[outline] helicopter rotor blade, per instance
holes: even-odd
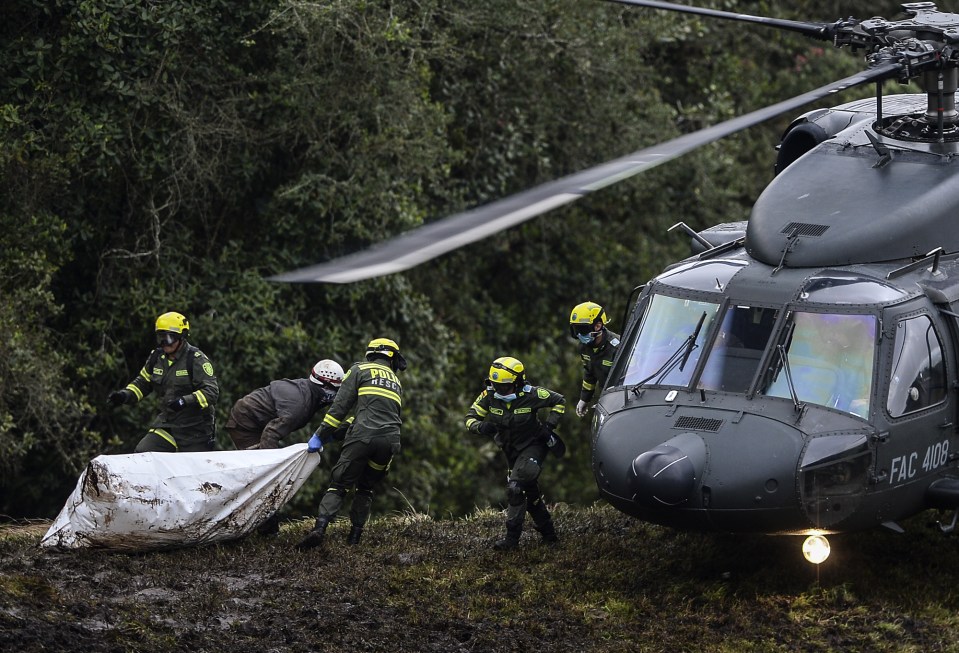
[[[270,277],[271,281],[302,282],[349,283],[403,271],[458,248],[507,229],[555,208],[577,200],[588,194],[671,160],[692,150],[830,95],[868,82],[895,76],[903,69],[899,63],[885,63],[792,98],[738,117],[538,186],[503,199],[422,226],[362,251],[319,264]]]
[[[784,30],[796,32],[815,38],[827,40],[833,38],[829,29],[835,25],[831,23],[804,22],[749,15],[677,4],[653,0],[606,0],[611,2],[705,16],[743,22],[762,24]]]

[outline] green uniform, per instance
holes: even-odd
[[[206,451],[215,448],[214,431],[214,408],[219,395],[218,384],[211,362],[204,353],[184,340],[179,350],[171,356],[164,354],[161,349],[154,350],[137,377],[125,387],[135,395],[137,402],[152,393],[156,394],[161,410],[151,424],[148,432],[136,447],[136,452],[153,451]],[[175,411],[167,405],[181,396],[186,404],[181,410]]]
[[[396,374],[390,367],[379,362],[361,362],[353,365],[347,372],[332,404],[329,408],[319,431],[320,438],[325,442],[333,438],[333,433],[347,421],[347,415],[352,411],[354,419],[346,434],[339,458],[332,471],[330,486],[320,503],[318,514],[320,520],[330,521],[336,516],[349,489],[356,488],[350,514],[353,527],[362,528],[369,518],[375,484],[387,475],[393,456],[399,453],[401,446],[400,436],[402,403],[402,386]]]
[[[580,353],[583,363],[584,371],[580,399],[587,402],[591,400],[597,387],[602,388],[608,376],[620,343],[619,335],[608,330],[604,329],[604,336],[603,343],[598,347],[594,347],[590,344],[580,344]]]
[[[509,468],[507,487],[507,538],[519,541],[526,512],[530,513],[538,530],[546,537],[555,538],[555,533],[549,512],[542,500],[538,479],[548,452],[547,441],[551,430],[557,426],[565,411],[565,398],[560,394],[546,388],[526,385],[516,394],[516,398],[508,402],[495,396],[494,392],[489,388],[480,393],[469,409],[464,423],[471,433],[479,434],[480,424],[485,421],[493,424],[498,430],[493,439],[506,455]],[[539,411],[549,409],[543,421],[539,419]]]

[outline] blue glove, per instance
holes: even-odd
[[[313,453],[323,452],[324,447],[323,443],[318,434],[319,433],[314,433],[311,437],[308,442],[308,452]]]

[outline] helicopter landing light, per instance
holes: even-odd
[[[812,535],[807,537],[802,546],[802,552],[805,559],[809,562],[816,565],[820,564],[826,560],[830,553],[830,546],[826,537],[822,535]]]

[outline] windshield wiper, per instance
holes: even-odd
[[[783,344],[777,345],[777,350],[780,356],[785,374],[788,387],[792,401],[797,412],[801,409],[802,404],[799,400],[792,377],[787,355]]]
[[[704,311],[693,333],[689,335],[662,365],[650,375],[630,388],[634,393],[651,380],[655,379],[656,384],[678,365],[681,372],[683,370],[692,352],[697,346],[695,343],[701,330],[707,314]]]
[[[704,310],[693,333],[688,337],[686,342],[684,343],[686,348],[681,364],[679,366],[679,371],[683,370],[692,352],[695,347],[695,343],[703,326],[707,314]]]

